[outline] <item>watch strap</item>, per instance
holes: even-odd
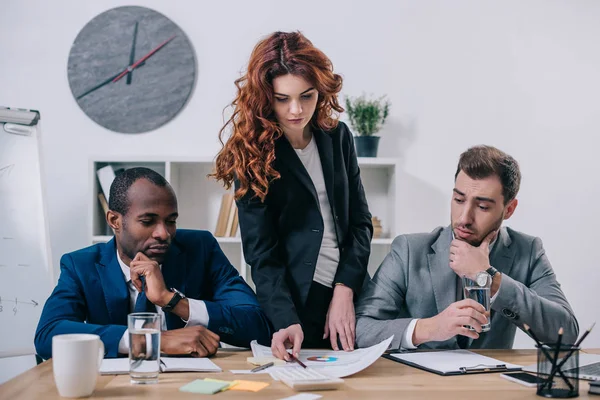
[[[181,300],[186,297],[178,290],[172,288],[173,293],[173,297],[171,299],[168,304],[163,307],[162,308],[163,312],[171,312],[175,307],[178,303]]]
[[[492,266],[485,271],[492,277],[494,277],[499,271],[495,268]]]

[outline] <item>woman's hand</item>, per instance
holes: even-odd
[[[334,290],[333,297],[331,301],[327,315],[323,339],[330,338],[331,345],[334,350],[339,350],[338,345],[338,335],[342,346],[345,351],[350,351],[354,350],[355,336],[355,313],[353,301],[353,293],[352,289],[344,285],[335,285]]]
[[[293,348],[292,352],[295,357],[298,357],[304,337],[301,325],[299,324],[294,324],[273,334],[271,348],[273,355],[278,358],[286,361],[290,361],[290,356],[286,349]]]

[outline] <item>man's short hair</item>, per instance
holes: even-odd
[[[494,175],[498,176],[503,188],[504,205],[515,198],[520,188],[521,176],[519,164],[513,157],[494,147],[485,145],[471,147],[461,154],[455,176],[455,180],[461,170],[468,176],[473,179],[483,179]]]
[[[139,179],[146,179],[157,186],[162,187],[170,186],[164,177],[155,171],[144,167],[137,167],[128,169],[117,175],[110,187],[109,200],[109,209],[125,216],[128,211],[130,204],[127,193],[130,187]]]

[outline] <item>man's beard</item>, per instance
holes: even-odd
[[[464,241],[475,247],[479,247],[485,238],[492,232],[498,230],[501,226],[504,219],[504,214],[505,216],[504,210],[501,215],[498,219],[492,226],[484,235],[479,238],[475,240],[469,240],[463,239],[459,237],[455,234],[455,238],[459,240]],[[459,225],[457,224],[452,224],[452,226],[453,232]]]

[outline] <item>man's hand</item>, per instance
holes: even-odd
[[[489,255],[490,251],[489,246],[499,232],[496,230],[489,233],[482,242],[479,247],[475,247],[464,241],[455,239],[451,242],[449,260],[449,265],[459,277],[465,276],[470,279],[474,279],[478,272],[485,271],[490,268]]]
[[[304,337],[301,325],[299,324],[294,324],[273,334],[271,348],[273,355],[278,358],[286,361],[290,361],[290,356],[286,349],[289,348],[293,348],[293,356],[298,357]]]
[[[138,291],[142,293],[142,283],[139,276],[145,276],[145,292],[148,299],[154,304],[163,307],[169,302],[173,295],[166,287],[162,273],[157,262],[150,259],[141,252],[138,252],[134,259],[130,262],[130,273],[132,282]]]
[[[218,351],[220,337],[203,326],[194,326],[179,329],[164,331],[161,332],[161,352],[170,355],[191,355],[194,357],[205,357],[213,355]]]
[[[339,350],[338,343],[338,335],[344,351],[350,351],[354,350],[356,321],[355,320],[355,313],[353,301],[353,290],[347,286],[341,285],[336,285],[334,289],[333,297],[330,303],[327,315],[324,332],[323,339],[330,338],[330,342],[333,350]]]
[[[484,307],[477,302],[471,299],[465,299],[452,304],[439,314],[431,318],[419,319],[416,324],[412,339],[415,346],[432,341],[445,341],[457,335],[461,335],[469,337],[473,339],[477,339],[481,330],[481,325],[487,323],[488,319],[484,314],[486,312]],[[467,325],[473,327],[476,331],[471,331],[463,326]]]

